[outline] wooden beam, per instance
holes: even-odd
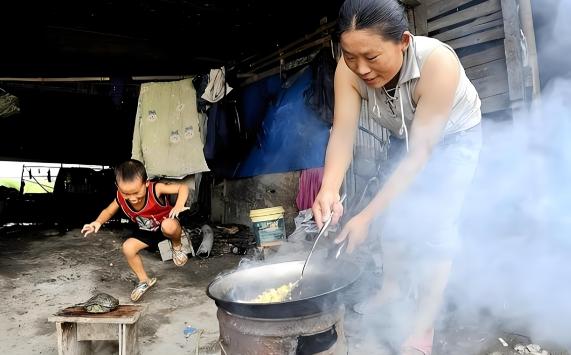
[[[329,31],[333,30],[336,26],[336,22],[332,22],[321,26],[314,32],[290,43],[273,53],[255,61],[247,65],[251,68],[254,68],[267,61],[273,59],[282,57],[284,53],[285,53],[291,50],[295,50],[301,45],[308,42],[308,41],[317,36],[323,37],[324,36],[330,37]],[[242,62],[241,65],[247,64]]]
[[[452,48],[456,49],[463,48],[484,43],[504,38],[504,31],[502,27],[497,27],[485,31],[476,33],[460,38],[447,42]]]
[[[503,20],[501,11],[494,13],[494,14],[482,17],[475,20],[465,25],[451,29],[451,30],[434,35],[433,38],[439,39],[439,40],[444,42],[469,35],[473,33],[494,27],[499,26],[503,24]]]
[[[499,59],[505,59],[505,52],[503,46],[498,46],[492,47],[479,52],[460,57],[460,60],[464,68],[467,69],[472,67],[490,62]]]
[[[472,82],[478,93],[481,99],[508,92],[508,84],[506,71],[499,74],[501,75],[488,76],[480,79],[472,80]]]
[[[482,114],[485,114],[505,110],[510,108],[510,99],[508,93],[501,94],[485,98],[481,100],[481,108]]]
[[[430,19],[457,8],[470,2],[474,0],[442,0],[434,2],[427,7],[427,18]]]
[[[499,59],[494,61],[475,66],[465,70],[467,77],[471,80],[475,80],[483,78],[489,76],[503,75],[505,76],[507,72],[506,64],[505,59]]]
[[[414,13],[414,9],[412,8],[408,8],[405,10],[406,12],[408,24],[409,29],[413,35],[417,35],[415,26],[414,21],[415,14]]]
[[[424,36],[428,35],[428,28],[427,15],[426,10],[427,12],[427,7],[425,4],[421,3],[420,5],[415,8],[414,9],[414,22],[416,35],[419,35]]]
[[[412,8],[420,5],[420,2],[417,0],[401,0],[401,4],[402,2],[405,6],[410,7]]]
[[[419,2],[423,5],[431,5],[440,1],[441,0],[419,0]]]
[[[250,71],[253,72],[262,70],[264,68],[275,65],[279,66],[281,61],[293,56],[297,55],[302,52],[306,50],[310,49],[314,47],[325,46],[329,46],[331,41],[331,34],[326,36],[304,44],[297,47],[286,52],[281,53],[278,57],[271,58],[264,62],[260,62],[255,66],[250,66]]]
[[[530,0],[519,0],[521,26],[526,39],[527,46],[528,64],[531,68],[532,80],[532,90],[533,98],[536,99],[540,96],[540,74],[538,61],[536,44],[534,27],[532,10]]]
[[[447,16],[428,22],[428,31],[431,32],[460,23],[491,14],[501,10],[502,8],[499,0],[488,0],[484,2]]]
[[[521,36],[520,34],[521,28],[519,20],[518,8],[516,0],[501,0],[502,12],[504,20],[504,27],[505,37],[504,44],[507,67],[510,99],[513,102],[524,99],[524,86],[523,67],[522,54],[520,49],[521,43]]]

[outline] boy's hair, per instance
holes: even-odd
[[[143,183],[147,181],[147,175],[145,167],[142,162],[134,159],[131,159],[126,161],[115,167],[114,171],[115,173],[116,182],[122,181],[129,182],[134,180],[138,177],[142,179]]]

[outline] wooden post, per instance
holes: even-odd
[[[56,326],[58,342],[58,355],[86,355],[91,354],[90,342],[81,342],[77,340],[77,327],[76,323],[61,322],[57,322]]]
[[[501,5],[504,23],[504,30],[505,36],[504,43],[508,76],[509,92],[512,109],[516,109],[520,106],[524,99],[524,87],[523,62],[521,48],[521,28],[516,0],[501,0]]]
[[[521,25],[524,34],[526,39],[527,47],[527,55],[530,68],[532,72],[533,98],[536,99],[540,96],[540,77],[538,61],[534,27],[531,4],[530,0],[519,0]]]
[[[137,335],[137,323],[132,324],[119,324],[119,355],[137,355],[139,352],[138,348]]]
[[[425,2],[423,2],[414,9],[414,16],[415,34],[421,36],[428,36],[427,10],[427,6]]]

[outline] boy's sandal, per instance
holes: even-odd
[[[185,265],[188,260],[188,256],[186,254],[182,249],[182,244],[180,245],[180,249],[175,249],[171,241],[171,244],[172,258],[175,265],[180,267],[181,266]]]
[[[134,302],[138,301],[149,288],[153,286],[156,282],[156,278],[152,278],[144,282],[140,282],[134,289],[131,294],[130,299]]]
[[[431,355],[432,353],[434,333],[434,329],[432,329],[423,336],[419,337],[409,337],[402,347],[402,353],[406,354]]]

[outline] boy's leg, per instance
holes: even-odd
[[[188,260],[186,253],[182,249],[181,237],[182,235],[182,228],[178,220],[171,218],[166,218],[161,224],[161,231],[165,237],[171,240],[172,247],[173,261],[177,266],[181,266],[185,265]]]
[[[181,241],[182,229],[180,223],[177,219],[173,218],[166,218],[161,224],[161,231],[165,237],[171,240],[173,247],[177,250],[181,248]]]
[[[140,282],[145,282],[149,280],[148,276],[144,269],[142,260],[139,254],[138,255],[139,251],[148,247],[148,245],[139,240],[135,238],[129,238],[123,243],[122,248],[123,254],[124,254],[130,267],[137,277]]]

